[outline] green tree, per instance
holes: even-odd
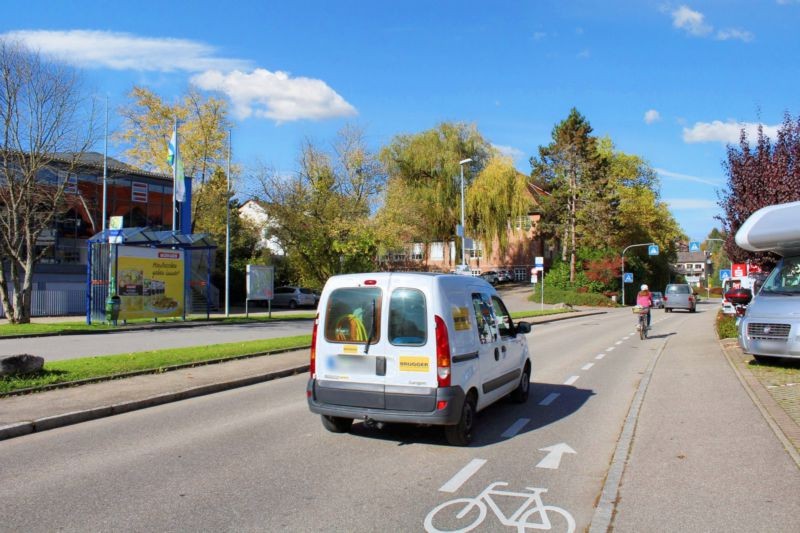
[[[130,103],[120,109],[124,127],[116,137],[130,147],[124,153],[132,163],[146,170],[171,175],[173,171],[167,162],[167,144],[172,135],[176,118],[179,130],[179,149],[186,175],[194,178],[193,187],[195,191],[202,190],[205,183],[217,169],[225,167],[228,153],[227,138],[231,127],[226,100],[204,95],[194,88],[190,88],[180,101],[174,104],[167,103],[158,95],[146,88],[134,86],[129,95]],[[193,232],[197,214],[210,207],[213,200],[201,194],[193,194],[192,210]]]
[[[294,273],[294,281],[314,286],[321,286],[329,276],[343,272],[369,271],[375,268],[381,232],[372,218],[385,183],[385,172],[376,155],[367,148],[362,131],[353,127],[346,127],[339,134],[331,149],[327,151],[307,140],[301,149],[298,172],[287,176],[263,167],[255,175],[258,185],[254,196],[263,203],[272,222],[267,229],[270,236],[275,237],[286,255],[287,271]]]
[[[543,199],[541,228],[544,233],[559,237],[562,245],[562,260],[569,261],[571,283],[575,280],[577,253],[587,232],[580,229],[590,230],[592,234],[609,224],[607,215],[609,199],[608,182],[605,161],[598,152],[597,138],[591,135],[593,130],[587,119],[573,108],[567,118],[555,126],[552,132],[552,141],[548,146],[539,146],[539,158],[531,157],[532,179],[551,193]]]
[[[386,199],[379,218],[386,227],[396,228],[395,235],[385,235],[385,243],[448,241],[454,238],[456,225],[460,224],[461,214],[460,161],[471,157],[472,162],[464,168],[465,189],[469,189],[474,178],[487,164],[492,154],[492,147],[478,132],[475,126],[458,123],[442,123],[435,128],[417,134],[396,136],[379,154],[387,170],[388,176]],[[466,235],[475,235],[476,227],[467,227]]]
[[[0,297],[6,317],[13,323],[29,323],[34,267],[49,249],[36,244],[43,231],[52,228],[56,218],[66,210],[65,187],[67,183],[66,176],[75,172],[85,151],[93,144],[95,117],[93,105],[82,94],[81,79],[75,70],[48,61],[19,44],[0,40]]]

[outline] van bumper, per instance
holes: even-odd
[[[375,421],[432,425],[454,425],[458,423],[466,395],[461,387],[430,388],[426,387],[409,387],[348,383],[318,380],[312,377],[307,383],[307,394],[309,409],[314,413],[330,416],[355,419],[370,419]],[[436,409],[437,405],[442,401],[447,403],[442,409]]]

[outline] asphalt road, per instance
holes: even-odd
[[[536,326],[529,340],[534,359],[532,394],[525,406],[502,402],[479,413],[476,441],[468,448],[447,447],[441,429],[394,426],[378,429],[356,423],[351,434],[337,435],[326,432],[305,405],[305,376],[293,377],[0,442],[2,529],[33,531],[141,530],[352,531],[422,531],[428,528],[457,529],[481,519],[477,531],[513,531],[516,527],[503,525],[496,513],[511,515],[526,499],[498,494],[482,519],[476,507],[461,520],[454,518],[458,506],[437,507],[455,498],[475,498],[495,482],[498,490],[522,493],[538,490],[554,531],[566,531],[570,517],[581,532],[595,520],[595,509],[614,462],[641,381],[653,377],[635,424],[642,428],[633,441],[630,461],[621,480],[621,508],[614,531],[800,531],[800,475],[780,450],[753,404],[745,402],[730,369],[704,360],[716,343],[712,336],[713,311],[700,307],[698,314],[655,312],[653,337],[643,342],[633,334],[634,319],[629,310]],[[683,413],[706,408],[696,400],[696,380],[707,379],[716,376],[704,400],[715,418],[699,429]],[[558,457],[547,448],[561,445],[573,450]],[[533,512],[530,522],[542,518]]]

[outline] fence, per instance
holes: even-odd
[[[53,316],[85,315],[86,303],[86,294],[85,289],[34,289],[32,292],[31,317]],[[6,318],[4,311],[0,305],[0,318]],[[13,299],[13,291],[10,295]]]

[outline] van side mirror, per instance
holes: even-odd
[[[530,323],[525,321],[521,321],[516,324],[516,332],[519,334],[527,334],[531,332],[532,331],[532,327]]]

